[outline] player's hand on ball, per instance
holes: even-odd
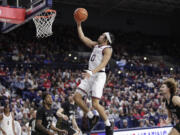
[[[78,26],[82,24],[81,23],[80,21],[76,21],[76,22]]]
[[[81,24],[81,21],[77,20],[74,16],[74,19],[78,26],[79,25]]]
[[[88,17],[88,13],[86,9],[84,8],[77,8],[74,12],[73,16],[74,16],[75,21],[78,23],[84,22]]]

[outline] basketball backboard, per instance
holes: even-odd
[[[27,22],[31,20],[36,16],[46,9],[48,9],[52,7],[52,0],[16,0],[16,2],[11,5],[10,4],[10,8],[12,6],[14,8],[25,8],[26,10],[25,17],[25,21],[21,22],[23,23],[17,24],[13,24],[5,22],[4,21],[1,25],[1,32],[3,33],[7,33],[22,25]]]

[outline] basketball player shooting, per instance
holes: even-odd
[[[105,112],[104,108],[99,102],[101,98],[103,93],[103,89],[106,81],[106,77],[105,68],[109,61],[111,57],[112,53],[112,47],[109,45],[112,44],[114,39],[112,34],[108,32],[106,32],[99,36],[98,41],[93,41],[84,35],[81,24],[82,21],[81,21],[75,17],[74,17],[77,24],[77,28],[79,37],[85,45],[93,49],[91,56],[89,60],[88,70],[86,70],[86,72],[82,74],[84,79],[80,81],[82,82],[81,83],[78,87],[74,96],[74,99],[77,105],[81,107],[85,114],[87,114],[88,119],[89,123],[89,130],[91,131],[98,121],[99,117],[99,116],[93,114],[93,112],[87,107],[82,99],[83,95],[89,95],[92,90],[92,96],[91,94],[92,99],[92,103],[93,107],[97,110],[103,120],[104,120],[106,127],[105,126],[106,135],[113,135],[113,126],[114,124],[109,121]],[[74,11],[78,13],[78,10]]]

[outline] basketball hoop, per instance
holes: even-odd
[[[56,15],[56,11],[51,9],[47,9],[49,10],[46,10],[39,15],[33,18],[33,20],[36,26],[36,37],[39,38],[44,38],[52,35],[53,34],[52,29],[52,25],[55,19]]]

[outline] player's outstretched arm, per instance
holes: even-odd
[[[176,106],[180,107],[180,97],[178,96],[174,96],[172,100],[173,104]]]
[[[89,47],[92,48],[96,45],[99,44],[95,41],[93,41],[84,35],[81,24],[81,22],[76,22],[77,24],[77,28],[79,37],[84,44]]]
[[[100,65],[92,71],[93,74],[100,71],[101,70],[105,67],[106,67],[106,66],[108,63],[111,57],[112,53],[112,48],[105,48],[103,51],[103,53],[104,55]]]

